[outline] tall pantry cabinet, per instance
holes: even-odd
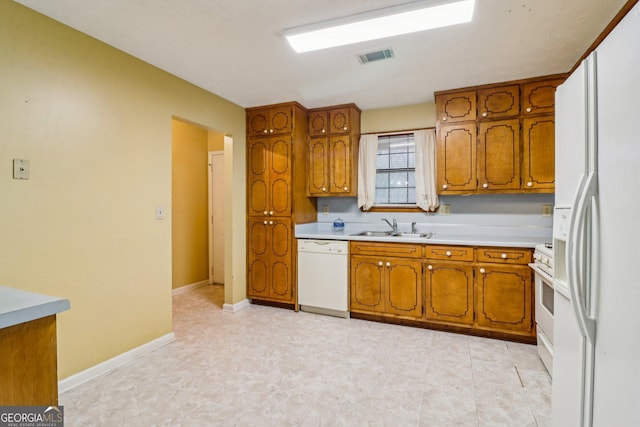
[[[314,222],[317,218],[316,200],[306,196],[307,136],[307,112],[299,103],[292,102],[281,104],[247,109],[247,298],[295,305],[297,288],[297,248],[293,230],[296,224]]]

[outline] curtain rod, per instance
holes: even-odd
[[[413,131],[422,130],[428,130],[435,129],[435,126],[431,127],[417,128],[410,129],[406,129],[393,131],[378,132],[375,132],[361,133],[361,135],[378,135],[382,136],[396,134],[408,133]]]

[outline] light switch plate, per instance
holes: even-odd
[[[553,206],[551,205],[542,205],[542,216],[545,217],[551,217],[553,213]]]
[[[165,212],[164,207],[160,206],[156,206],[156,220],[164,220],[165,218]]]
[[[30,172],[30,164],[29,160],[19,159],[13,159],[13,178],[16,179],[28,180]]]

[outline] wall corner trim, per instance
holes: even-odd
[[[223,306],[223,312],[228,313],[234,313],[239,311],[250,306],[249,301],[245,299],[233,304],[228,304],[226,302]]]
[[[72,389],[86,382],[103,375],[147,353],[151,352],[172,342],[175,341],[175,334],[172,332],[167,334],[126,352],[79,372],[59,381],[58,386],[60,394]]]

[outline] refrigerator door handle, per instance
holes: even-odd
[[[568,260],[569,264],[569,287],[573,307],[581,332],[587,339],[590,343],[595,343],[595,329],[596,331],[595,319],[588,314],[588,310],[583,293],[586,289],[585,277],[583,276],[586,251],[586,242],[582,239],[582,235],[581,231],[584,225],[587,215],[587,209],[591,206],[590,203],[596,195],[596,176],[594,172],[590,172],[589,175],[582,175],[581,180],[584,184],[582,191],[578,193],[577,202],[572,209],[570,227],[570,235],[567,244]]]

